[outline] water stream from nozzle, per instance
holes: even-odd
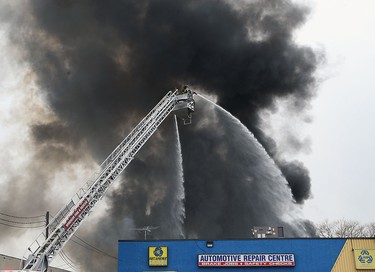
[[[176,207],[177,213],[178,218],[177,219],[181,228],[180,234],[181,238],[185,238],[185,234],[183,228],[183,226],[185,218],[185,208],[184,203],[185,197],[184,184],[184,180],[183,161],[181,145],[177,119],[176,115],[174,115],[174,119],[176,139],[176,164],[178,169],[177,170],[177,203],[178,207]]]
[[[206,122],[210,123],[212,129],[208,132],[211,138],[206,137],[211,152],[208,157],[198,161],[199,165],[205,165],[207,170],[214,173],[216,177],[215,182],[211,182],[207,193],[211,194],[210,189],[217,191],[227,202],[219,209],[228,209],[240,219],[231,219],[232,215],[227,213],[224,221],[219,213],[209,220],[216,220],[218,224],[223,224],[221,229],[217,230],[218,235],[225,235],[231,238],[243,237],[244,230],[242,226],[234,227],[231,222],[242,222],[238,225],[247,224],[249,228],[255,225],[290,225],[286,230],[294,236],[301,236],[305,235],[302,215],[299,207],[294,203],[290,188],[280,169],[248,128],[230,113],[203,95],[197,94],[197,98],[202,98],[196,103],[202,105],[200,112],[205,115],[201,123],[197,125],[198,129],[205,130],[207,136]],[[213,196],[207,202],[207,208],[213,203],[218,206],[222,205]],[[222,192],[218,188],[226,188]],[[189,213],[187,213],[187,222],[189,219]],[[247,219],[243,218],[246,213]],[[206,180],[211,177],[207,175]],[[187,203],[189,198],[187,193]],[[203,222],[207,224],[211,222]]]
[[[280,172],[280,175],[282,175],[281,171],[273,159],[268,153],[263,146],[257,139],[254,135],[241,121],[219,105],[202,95],[198,94],[196,94],[200,97],[211,104],[219,111],[229,118],[230,122],[232,122],[237,125],[238,125],[239,130],[246,135],[248,135],[249,140],[253,141],[270,161],[271,161]],[[285,183],[287,183],[286,180]]]

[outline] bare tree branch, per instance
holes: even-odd
[[[374,237],[375,233],[375,223],[372,223],[365,225],[360,224],[359,222],[354,220],[340,219],[341,220],[330,221],[326,220],[316,226],[319,237],[328,238],[340,237],[341,238],[349,238],[370,237]]]

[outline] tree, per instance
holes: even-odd
[[[370,237],[375,237],[375,222],[363,225],[358,222],[354,220],[340,219],[341,220],[330,221],[326,220],[316,226],[319,237],[328,238],[340,237],[341,238],[347,238]]]
[[[371,222],[373,223],[370,223],[365,226],[367,234],[367,237],[375,237],[375,222]]]

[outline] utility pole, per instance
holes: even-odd
[[[49,224],[49,211],[47,211],[46,214],[46,227],[45,231],[47,232],[45,234],[46,240],[49,235],[49,228],[47,227]]]

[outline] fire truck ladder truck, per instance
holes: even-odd
[[[115,149],[100,166],[99,170],[81,187],[67,205],[61,209],[48,225],[43,233],[39,235],[35,241],[30,246],[24,256],[22,271],[39,271],[46,272],[48,268],[48,264],[52,261],[81,225],[88,216],[98,201],[102,198],[109,187],[114,181],[130,163],[136,154],[152,135],[169,114],[173,112],[178,117],[183,120],[184,124],[191,124],[191,113],[194,112],[195,103],[192,91],[181,93],[177,89],[167,93],[161,100],[141,121],[119,145]]]

